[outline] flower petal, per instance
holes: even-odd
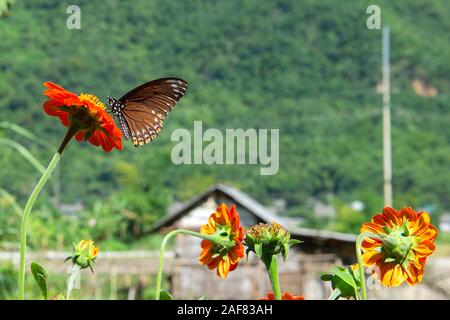
[[[436,227],[430,224],[428,229],[419,235],[417,236],[422,240],[428,240],[434,242],[438,233],[438,231]]]
[[[378,224],[371,222],[367,222],[362,225],[360,232],[362,233],[367,232],[377,234],[385,234],[385,233],[381,226]]]
[[[386,207],[383,209],[383,213],[382,213],[388,222],[391,227],[393,226],[397,226],[401,225],[401,219],[400,219],[398,211],[390,207]]]
[[[68,113],[60,109],[63,104],[61,102],[54,100],[49,100],[44,103],[43,108],[46,113],[51,116],[55,116],[59,117],[60,120],[63,125],[67,127],[70,123],[69,120]]]
[[[371,249],[376,249],[377,247],[381,247],[382,243],[382,241],[378,239],[368,237],[364,239],[362,243],[362,247],[363,251]]]
[[[228,258],[227,257],[223,257],[225,258],[221,260],[220,261],[217,268],[217,275],[221,277],[222,278],[226,278],[230,269],[230,262]]]
[[[372,222],[381,226],[390,226],[389,222],[386,217],[382,214],[377,214],[372,218]]]
[[[426,212],[423,212],[419,213],[418,221],[417,222],[412,229],[413,234],[419,236],[428,230],[430,223],[431,220],[429,214]]]
[[[422,242],[415,246],[412,249],[417,256],[422,257],[426,257],[433,253],[435,249],[435,244],[430,241],[422,241]]]
[[[384,257],[383,253],[374,251],[371,250],[364,253],[362,256],[364,266],[370,267],[371,266],[378,263],[384,259]]]
[[[401,284],[405,279],[405,278],[402,271],[400,266],[395,263],[387,263],[382,266],[381,271],[381,280],[382,284],[386,286],[386,287],[397,286]]]
[[[402,219],[404,221],[414,222],[418,220],[418,216],[416,212],[410,207],[404,207],[399,211],[399,215]]]

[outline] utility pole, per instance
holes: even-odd
[[[382,63],[383,85],[383,165],[384,173],[383,177],[384,187],[384,206],[388,206],[392,207],[393,202],[392,179],[392,167],[391,144],[391,118],[390,95],[390,57],[389,59],[390,51],[390,44],[389,27],[385,26],[382,30]]]

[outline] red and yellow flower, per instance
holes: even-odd
[[[217,275],[222,278],[226,278],[229,272],[235,270],[239,261],[244,255],[244,247],[242,243],[244,236],[244,228],[240,224],[240,217],[233,204],[229,210],[225,204],[221,204],[216,210],[208,219],[208,223],[202,226],[200,232],[202,234],[212,236],[216,240],[202,240],[201,245],[202,251],[199,257],[200,264],[207,265],[209,269],[217,269]]]
[[[106,153],[115,148],[122,150],[122,133],[115,123],[112,117],[108,114],[104,105],[96,96],[89,94],[83,94],[77,95],[51,82],[45,82],[44,85],[48,89],[43,92],[51,100],[46,101],[43,107],[45,112],[49,115],[58,117],[64,126],[75,128],[75,138],[79,141],[88,141],[96,146],[101,146]]]
[[[413,285],[418,283],[422,280],[427,257],[433,253],[435,249],[434,242],[438,232],[437,228],[430,223],[430,215],[426,212],[416,212],[411,208],[405,207],[398,211],[389,207],[385,207],[382,214],[376,214],[371,221],[362,225],[361,233],[373,233],[374,237],[369,236],[362,242],[363,264],[367,267],[375,267],[374,276],[380,280],[382,284],[388,287],[401,285],[406,279],[408,284]]]
[[[305,300],[303,296],[297,296],[293,295],[288,292],[285,292],[282,296],[281,300]],[[266,298],[262,298],[259,300],[276,300],[273,292],[269,292]]]

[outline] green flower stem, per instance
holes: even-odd
[[[81,272],[81,268],[78,264],[74,264],[71,271],[70,277],[68,278],[67,287],[66,300],[70,300],[71,294],[71,293],[80,279]]]
[[[42,189],[56,167],[61,157],[63,151],[68,143],[77,131],[75,127],[69,127],[69,128],[57,152],[53,157],[51,161],[38,182],[30,196],[26,204],[22,217],[20,235],[21,244],[20,253],[19,281],[19,299],[23,301],[25,294],[25,260],[26,252],[27,230],[29,218],[33,205],[39,194]]]
[[[277,255],[272,255],[270,260],[269,261],[265,261],[265,263],[271,283],[274,294],[275,300],[281,300],[281,294],[279,281],[278,272],[278,260]]]
[[[56,153],[52,159],[49,165],[31,194],[25,207],[22,218],[21,227],[21,243],[20,260],[19,283],[19,299],[22,300],[24,299],[25,266],[26,245],[27,235],[27,230],[28,222],[31,210],[33,205],[41,190],[52,173],[61,157],[59,153]]]
[[[163,239],[160,249],[159,266],[158,270],[156,287],[155,294],[155,300],[160,300],[160,295],[161,287],[163,272],[163,264],[165,248],[167,242],[174,236],[178,234],[184,234],[189,235],[203,239],[212,241],[214,243],[219,243],[223,241],[222,237],[215,235],[210,235],[202,234],[197,232],[181,229],[177,229],[168,233]]]
[[[371,233],[365,232],[367,233],[362,233],[357,237],[356,246],[356,252],[360,277],[361,288],[362,300],[367,300],[367,295],[365,282],[364,269],[362,260],[361,247],[363,240],[367,237],[375,238],[379,239],[380,238],[376,235]],[[358,298],[358,294],[356,294],[357,299]]]

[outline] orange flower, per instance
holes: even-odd
[[[244,229],[240,224],[240,217],[233,204],[229,210],[225,204],[221,204],[209,218],[208,223],[202,226],[200,232],[205,235],[209,235],[216,236],[218,240],[214,242],[210,240],[203,240],[201,243],[202,252],[199,257],[200,264],[207,265],[209,269],[213,269],[217,268],[217,275],[222,278],[226,278],[229,272],[237,268],[238,262],[244,255],[244,247],[242,243],[244,236]]]
[[[46,101],[43,107],[45,112],[49,115],[58,117],[64,126],[69,127],[74,127],[76,131],[75,138],[79,141],[88,141],[97,146],[101,145],[104,151],[108,152],[115,148],[122,150],[122,133],[115,123],[113,119],[107,112],[103,103],[96,97],[90,94],[81,94],[78,96],[51,82],[45,82],[43,85],[49,89],[43,93],[51,99]]]
[[[382,214],[377,214],[372,218],[372,222],[364,223],[360,232],[368,232],[378,236],[376,237],[369,237],[364,240],[362,244],[363,257],[363,264],[368,267],[376,266],[376,271],[373,275],[380,280],[384,286],[398,286],[406,280],[410,285],[414,285],[418,283],[422,280],[427,257],[433,253],[435,249],[434,242],[438,232],[437,228],[430,223],[430,217],[428,213],[424,212],[416,212],[411,208],[405,207],[398,211],[389,207],[385,207]]]
[[[293,295],[288,292],[285,292],[282,296],[281,300],[304,300],[304,297],[302,296],[297,296]],[[275,300],[275,297],[273,292],[269,292],[266,298],[262,298],[258,300]]]

